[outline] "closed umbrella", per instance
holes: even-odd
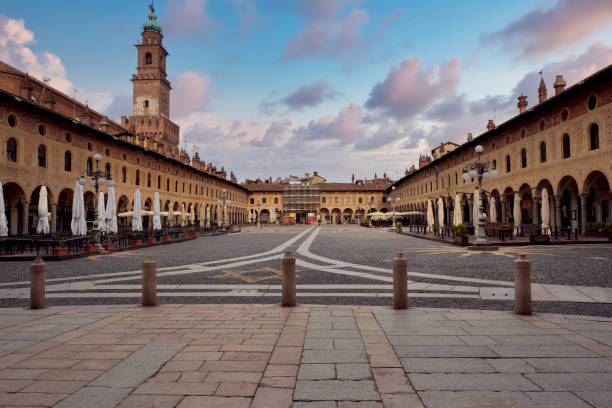
[[[116,198],[114,186],[114,181],[110,179],[109,183],[108,194],[106,206],[105,216],[107,232],[112,233],[117,233],[118,229],[117,221],[117,217]]]
[[[6,211],[5,206],[2,184],[0,181],[0,236],[7,236],[8,234],[8,227],[7,220],[5,212]]]
[[[143,228],[142,221],[141,197],[139,189],[137,188],[134,193],[133,211],[132,222],[132,231],[142,231]]]
[[[186,226],[186,218],[185,207],[184,202],[181,206],[181,210],[180,221],[181,226],[184,227]]]
[[[541,227],[543,230],[544,234],[548,234],[550,225],[550,206],[549,197],[547,189],[542,189],[541,200],[542,198],[541,217],[542,223]]]
[[[444,200],[440,197],[438,200],[438,224],[442,227],[444,227],[445,223],[444,222],[444,211],[445,213],[444,204]]]
[[[192,226],[195,222],[195,214],[193,206],[192,206],[191,210],[189,214],[189,222]]]
[[[473,199],[473,216],[474,234],[477,235],[478,233],[479,210],[480,204],[480,197],[479,190],[477,187],[474,192]]]
[[[454,224],[459,224],[463,223],[463,218],[461,200],[459,194],[456,194],[455,198],[454,213]]]
[[[106,221],[105,223],[106,218],[104,200],[104,194],[101,190],[99,193],[98,204],[98,227],[101,232],[106,232],[107,230]]]
[[[211,227],[210,219],[211,213],[211,211],[209,206],[207,206],[206,211],[207,214],[206,219],[206,227]]]
[[[515,191],[514,199],[514,203],[513,214],[515,226],[515,235],[518,235],[520,226],[521,224],[521,215],[520,200],[519,193]]]
[[[154,199],[153,220],[153,229],[156,230],[161,230],[160,204],[159,193],[157,190],[154,194]]]
[[[200,227],[204,227],[205,211],[204,205],[201,204],[199,208],[199,223]]]
[[[42,233],[45,234],[49,234],[48,203],[47,188],[43,185],[40,189],[39,193],[38,208],[38,221],[36,230],[38,234]]]
[[[427,204],[427,224],[429,231],[433,231],[434,219],[434,217],[432,205],[432,201],[428,199]]]
[[[490,197],[490,202],[489,221],[492,222],[496,222],[497,220],[497,213],[496,208],[497,210],[496,201],[496,197],[492,195]]]
[[[86,235],[87,231],[87,227],[85,218],[85,214],[83,192],[83,188],[79,181],[77,180],[73,197],[72,213],[71,230],[73,235]]]

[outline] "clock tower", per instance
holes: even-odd
[[[179,127],[170,120],[170,97],[171,83],[167,80],[166,67],[166,57],[169,55],[162,43],[163,37],[161,26],[159,25],[153,4],[151,4],[147,22],[143,26],[141,43],[135,45],[137,49],[137,73],[132,76],[133,90],[133,115],[129,117],[122,117],[122,125],[131,130],[136,136],[135,143],[173,156],[179,142]]]

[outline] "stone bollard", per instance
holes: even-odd
[[[515,313],[519,315],[531,315],[531,291],[530,272],[531,268],[530,261],[526,258],[525,254],[520,254],[514,263],[515,298]]]
[[[30,290],[30,309],[41,309],[45,307],[45,288],[46,266],[41,257],[37,257],[30,266],[31,281]]]
[[[156,263],[150,256],[142,263],[142,306],[157,306],[156,280]]]
[[[393,309],[407,309],[407,260],[400,251],[393,259]]]
[[[282,258],[282,306],[296,306],[296,289],[295,266],[295,259],[291,252],[285,252]]]

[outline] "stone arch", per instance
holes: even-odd
[[[585,201],[584,205],[585,213],[585,221],[584,225],[586,226],[586,222],[599,222],[608,223],[610,219],[610,203],[612,198],[609,181],[603,172],[596,170],[589,173],[584,179],[581,198]]]
[[[353,210],[350,208],[345,208],[342,213],[342,222],[345,223],[352,223],[353,219]]]
[[[341,223],[341,219],[342,213],[340,209],[338,208],[333,208],[331,212],[331,223],[333,224],[337,224]]]
[[[60,193],[58,197],[56,213],[56,231],[61,232],[70,232],[71,230],[72,208],[72,204],[74,196],[73,190],[68,188],[64,188]]]
[[[578,184],[573,176],[565,175],[559,182],[557,188],[557,195],[559,196],[560,204],[560,221],[557,225],[565,227],[577,228],[579,225],[580,213],[580,205],[579,201],[580,197]]]
[[[321,223],[324,224],[328,224],[331,222],[330,213],[329,209],[324,207],[320,209],[320,215]]]
[[[3,188],[5,204],[5,212],[9,228],[9,234],[14,235],[22,233],[27,233],[28,223],[27,219],[28,213],[28,203],[25,192],[21,185],[16,182],[10,182],[3,184]]]

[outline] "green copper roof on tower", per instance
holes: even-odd
[[[143,31],[152,31],[160,33],[162,33],[162,29],[158,22],[157,21],[157,17],[154,12],[155,12],[153,1],[149,7],[149,8],[151,12],[148,16],[148,20],[143,26]]]

